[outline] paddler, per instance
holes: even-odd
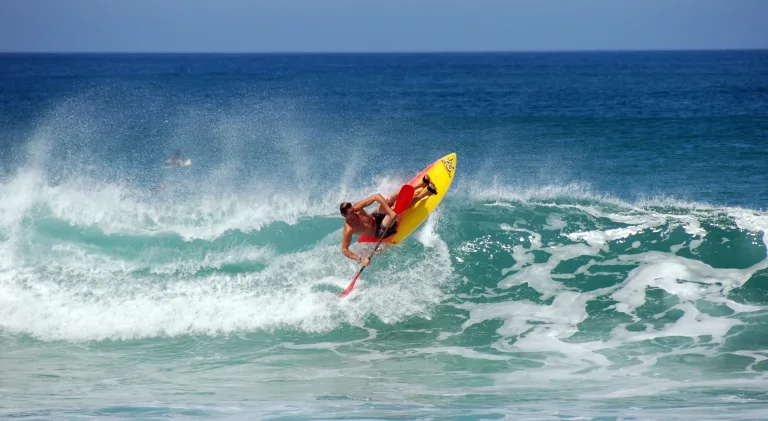
[[[363,235],[380,238],[386,238],[395,234],[400,215],[396,215],[392,208],[397,199],[399,191],[387,198],[377,193],[353,204],[349,202],[341,203],[339,209],[341,214],[345,219],[341,248],[342,254],[364,266],[368,265],[371,260],[359,256],[349,250],[353,235]],[[410,206],[429,195],[437,194],[437,189],[426,174],[421,183],[417,186]],[[377,201],[379,205],[374,213],[368,214],[364,209]]]

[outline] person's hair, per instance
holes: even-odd
[[[343,202],[342,204],[341,202],[339,209],[342,216],[346,216],[348,210],[352,208],[352,204],[349,202]]]

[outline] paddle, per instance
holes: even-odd
[[[406,184],[401,189],[395,204],[393,211],[399,216],[404,210],[408,208],[412,200],[415,190],[413,186]],[[347,296],[352,290],[357,280],[363,271],[368,266],[362,266],[347,288],[340,294],[340,298]],[[370,260],[385,238],[390,228],[394,227],[396,225],[391,223],[390,227],[385,230],[368,258]]]

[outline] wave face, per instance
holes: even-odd
[[[8,78],[28,78],[27,88],[0,89],[4,98],[0,163],[0,359],[3,372],[1,418],[185,417],[266,418],[289,414],[296,418],[370,418],[702,419],[765,418],[768,302],[766,139],[764,97],[749,93],[766,83],[748,76],[768,66],[765,53],[708,53],[604,55],[180,56],[2,57],[18,70]],[[348,299],[337,298],[359,268],[339,252],[342,222],[337,203],[396,189],[434,159],[452,151],[458,152],[457,178],[439,209],[403,244],[377,254]],[[189,168],[165,168],[162,163],[178,148],[194,162]],[[640,69],[627,94],[614,74],[623,66]],[[709,70],[694,93],[675,85],[700,69]],[[590,85],[589,66],[609,90]],[[740,83],[731,77],[732,68],[746,69]],[[558,77],[533,83],[531,77],[547,73]],[[730,80],[726,91],[709,89]],[[353,245],[362,254],[372,246]]]

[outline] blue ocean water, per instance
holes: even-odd
[[[0,419],[512,419],[544,420],[675,419],[768,419],[768,211],[768,51],[502,54],[128,55],[0,55]],[[393,191],[434,160],[451,152],[459,154],[454,184],[438,209],[404,244],[377,255],[348,299],[337,298],[359,267],[340,254],[341,226],[337,203]],[[162,164],[178,149],[192,166],[170,169]]]

